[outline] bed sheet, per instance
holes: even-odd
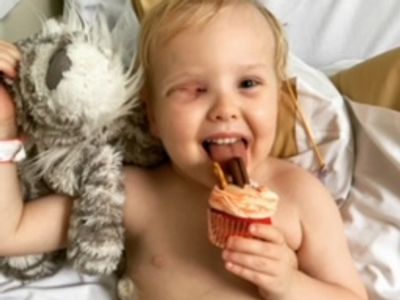
[[[292,54],[289,61],[289,75],[297,77],[297,86],[300,104],[311,126],[316,140],[329,169],[323,174],[319,174],[317,161],[300,121],[296,125],[296,136],[299,153],[288,160],[316,174],[330,191],[337,201],[345,223],[345,230],[348,238],[350,249],[371,300],[400,300],[400,219],[399,215],[400,203],[400,112],[385,108],[358,103],[341,95],[326,75],[322,72],[306,64]]]
[[[75,271],[68,267],[64,267],[53,276],[29,283],[25,283],[5,277],[0,274],[0,300],[76,300],[116,300],[116,282],[115,278],[111,276],[103,277],[83,275]]]
[[[348,106],[355,138],[355,159],[352,186],[345,206],[342,207],[342,214],[345,222],[347,235],[352,254],[362,277],[367,287],[371,300],[396,300],[400,299],[400,197],[400,113],[393,110],[358,103],[347,99]]]

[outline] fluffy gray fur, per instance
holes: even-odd
[[[24,200],[29,201],[50,194],[68,195],[74,199],[68,230],[68,245],[66,250],[46,254],[15,257],[0,258],[0,269],[3,273],[24,280],[32,280],[53,274],[58,269],[65,258],[78,270],[91,274],[109,274],[116,270],[124,248],[123,212],[124,194],[122,179],[122,165],[124,161],[142,166],[158,165],[165,157],[162,147],[149,133],[143,106],[138,97],[142,82],[142,74],[140,70],[134,72],[122,65],[122,51],[113,45],[106,23],[101,18],[91,26],[86,25],[72,8],[62,20],[48,20],[38,34],[17,43],[22,53],[20,68],[20,80],[12,87],[15,95],[20,132],[27,138],[26,143],[27,159],[19,165]],[[95,56],[95,63],[89,63]]]

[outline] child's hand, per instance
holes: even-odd
[[[14,103],[11,98],[4,85],[6,80],[15,80],[17,77],[17,68],[20,58],[20,53],[17,48],[13,45],[2,41],[0,41],[0,139],[11,139],[16,137],[15,109]]]
[[[227,247],[223,252],[223,257],[227,269],[238,276],[251,282],[258,286],[261,295],[266,299],[288,299],[289,291],[293,276],[297,267],[297,258],[293,250],[289,248],[282,233],[274,227],[270,225],[253,224],[251,234],[258,239],[252,239],[235,236],[229,238]]]

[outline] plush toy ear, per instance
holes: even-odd
[[[56,89],[63,77],[63,73],[71,68],[72,63],[69,57],[68,57],[66,48],[62,47],[54,53],[50,60],[46,75],[46,84],[49,90]]]

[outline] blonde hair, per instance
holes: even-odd
[[[144,74],[146,82],[150,78],[151,62],[151,57],[154,51],[159,45],[167,42],[187,28],[204,24],[212,18],[223,7],[234,4],[249,4],[254,6],[263,15],[270,26],[275,40],[275,70],[279,80],[286,80],[286,69],[288,50],[287,41],[282,28],[279,22],[271,12],[256,0],[162,0],[157,4],[143,17],[141,37],[140,35],[138,63]]]

